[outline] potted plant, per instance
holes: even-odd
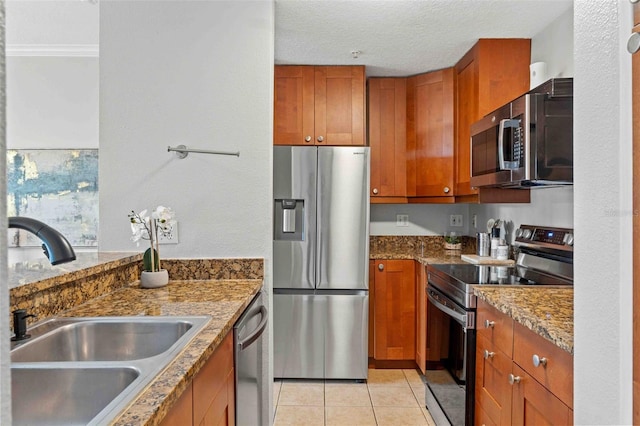
[[[444,238],[445,239],[444,246],[445,250],[461,250],[462,246],[460,237],[457,236],[455,232],[451,232],[449,235],[445,235]]]
[[[158,206],[149,217],[146,209],[137,214],[133,209],[129,215],[132,233],[132,240],[139,245],[140,240],[148,240],[150,246],[145,252],[143,258],[143,269],[140,279],[140,286],[146,288],[152,288],[161,287],[168,284],[168,274],[167,270],[161,268],[158,237],[162,236],[169,239],[173,238],[173,229],[176,223],[175,219],[175,215],[171,208],[162,206]]]

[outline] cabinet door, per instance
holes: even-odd
[[[415,317],[416,313],[415,292],[415,269],[413,260],[376,260],[375,283],[375,360],[415,360]]]
[[[469,53],[462,58],[455,67],[456,71],[456,156],[457,163],[456,174],[456,195],[470,195],[478,193],[477,189],[472,188],[470,184],[471,167],[470,162],[470,128],[472,123],[479,119],[478,114],[478,83],[477,79],[478,75],[476,55],[476,49],[472,49]]]
[[[189,425],[193,425],[193,407],[192,409],[193,399],[192,384],[190,383],[173,407],[169,410],[167,414],[160,423],[160,426]]]
[[[418,366],[422,373],[424,374],[426,370],[427,344],[427,301],[426,284],[427,282],[426,265],[416,262],[416,345],[416,352],[415,359]]]
[[[374,344],[375,340],[375,334],[374,336],[375,328],[375,260],[369,260],[369,312],[368,327],[369,331],[368,336],[368,358],[374,358],[375,348]]]
[[[511,374],[512,363],[511,358],[498,349],[485,338],[479,335],[477,338],[476,353],[475,404],[482,409],[475,412],[476,424],[484,424],[482,416],[491,419],[490,423],[498,425],[511,425],[511,408],[512,390],[507,377]]]
[[[419,197],[444,197],[439,201],[446,202],[453,202],[454,188],[454,131],[453,127],[454,111],[454,88],[453,67],[412,77],[407,80],[407,150],[409,161],[407,173],[408,179],[408,192],[410,196]]]
[[[365,109],[364,96],[365,87],[364,66],[315,66],[315,73],[315,145],[365,145],[364,113]]]
[[[406,197],[406,162],[406,78],[369,78],[368,83],[368,138],[371,155],[371,203],[378,203],[387,202],[391,203],[406,202],[406,198],[402,199],[390,199],[386,197]]]
[[[568,425],[573,424],[573,414],[572,410],[518,366],[514,362],[513,367],[513,374],[518,382],[513,384],[512,403],[512,420],[513,424],[522,425]]]
[[[470,127],[472,123],[528,91],[529,87],[530,39],[481,39],[455,64],[456,92],[456,139],[455,143],[456,159],[455,194],[459,196],[481,195],[488,202],[528,202],[528,197],[524,197],[515,190],[502,190],[501,194],[490,188],[473,189],[470,184]],[[488,192],[485,196],[482,192]]]
[[[274,71],[274,145],[314,145],[314,66],[275,66]]]

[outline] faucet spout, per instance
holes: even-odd
[[[42,249],[52,265],[60,264],[76,260],[76,255],[71,245],[65,237],[58,231],[42,222],[32,218],[24,217],[8,217],[9,221],[8,228],[14,228],[23,229],[35,235],[43,241]]]

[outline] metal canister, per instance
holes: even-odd
[[[476,243],[477,248],[476,252],[478,256],[482,256],[486,257],[490,255],[490,233],[477,233],[477,245]]]

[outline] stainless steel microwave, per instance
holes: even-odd
[[[559,78],[550,80],[471,125],[471,187],[488,187],[529,188],[569,185],[573,184],[573,94],[571,78]]]

